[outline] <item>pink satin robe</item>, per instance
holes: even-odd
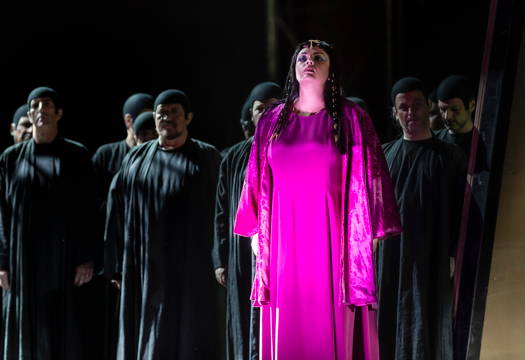
[[[303,230],[310,222],[316,238],[325,237],[330,242],[338,241],[332,252],[339,255],[333,266],[334,272],[338,271],[333,278],[339,283],[335,292],[342,310],[332,310],[342,318],[333,324],[337,339],[343,331],[335,330],[335,323],[349,322],[344,305],[363,306],[376,304],[376,294],[372,242],[373,238],[381,238],[400,232],[401,226],[392,186],[381,147],[368,115],[353,103],[345,102],[343,108],[344,130],[347,137],[347,153],[339,154],[336,149],[320,148],[316,151],[326,151],[323,156],[334,164],[319,163],[320,172],[315,172],[315,166],[304,173],[305,182],[313,183],[314,189],[327,182],[321,177],[328,172],[329,181],[326,186],[337,186],[329,192],[342,198],[331,202],[338,208],[331,212],[329,226],[321,220],[316,225],[312,219],[304,223]],[[267,112],[259,122],[251,152],[245,182],[238,209],[234,232],[244,236],[258,235],[259,253],[257,257],[256,270],[251,297],[255,306],[263,306],[263,324],[272,327],[270,336],[262,329],[262,359],[275,359],[278,354],[285,357],[309,348],[312,339],[289,340],[301,337],[299,333],[283,337],[283,332],[294,333],[293,324],[282,319],[280,337],[288,344],[277,347],[276,330],[279,317],[272,299],[270,279],[272,274],[275,283],[276,268],[279,259],[274,260],[272,269],[270,265],[272,252],[275,257],[283,249],[274,242],[281,242],[282,229],[272,231],[272,226],[286,226],[291,216],[282,211],[287,206],[276,204],[272,211],[272,203],[280,188],[274,188],[287,179],[275,179],[269,161],[271,149],[270,138],[283,105],[279,105]],[[298,123],[290,123],[276,143],[291,136],[293,141],[293,131],[306,138],[313,136],[314,143],[321,142],[336,147],[331,138],[331,118],[325,113],[309,120],[319,122],[293,129]],[[293,302],[292,296],[301,296],[305,291],[281,291],[279,303],[282,309]],[[320,358],[314,352],[328,346],[318,338],[318,348],[311,346],[307,353],[301,353],[300,357]],[[335,345],[328,358],[342,359],[340,345]],[[311,290],[325,292],[330,296],[326,286],[312,281]],[[291,150],[298,150],[297,161],[290,159],[290,166],[301,166],[301,149],[296,147]],[[323,228],[339,227],[328,236],[317,230]],[[332,266],[321,265],[325,272],[332,272]],[[322,318],[317,324],[315,320],[309,323],[322,328]],[[307,174],[316,175],[320,178],[306,180]],[[281,222],[273,215],[282,213],[284,218]],[[308,126],[317,126],[312,136]],[[273,165],[278,164],[274,150]],[[290,288],[295,279],[288,280],[290,285],[283,285]],[[304,299],[295,299],[299,307]],[[287,151],[281,151],[280,156],[287,156]],[[294,312],[289,305],[287,314]],[[289,121],[296,119],[297,115],[293,114]],[[271,312],[265,305],[273,305]],[[307,231],[299,237],[309,236]],[[263,349],[269,341],[268,349]],[[308,269],[304,266],[305,275]],[[284,293],[287,298],[282,299]]]

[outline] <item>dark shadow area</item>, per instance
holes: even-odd
[[[99,145],[126,137],[121,113],[123,101],[134,92],[146,92],[155,95],[167,88],[179,88],[188,93],[195,110],[195,119],[190,128],[193,136],[223,148],[239,141],[242,135],[238,122],[241,106],[251,87],[258,82],[272,80],[282,83],[295,40],[321,38],[335,43],[342,55],[344,84],[348,96],[359,96],[368,103],[379,134],[384,142],[396,135],[390,119],[388,94],[391,84],[399,78],[408,75],[419,76],[433,88],[444,77],[452,73],[462,73],[474,79],[478,78],[487,12],[487,0],[458,2],[450,0],[435,2],[417,0],[366,2],[331,0],[322,2],[289,0],[277,3],[278,29],[278,75],[271,80],[267,68],[266,15],[264,2],[250,4],[239,1],[229,2],[228,6],[215,2],[110,2],[71,3],[65,2],[25,3],[3,9],[0,20],[0,35],[3,50],[0,65],[3,82],[3,105],[0,111],[0,149],[11,145],[8,129],[13,113],[34,87],[46,85],[56,88],[64,98],[65,113],[61,128],[64,135],[85,144],[92,153]]]

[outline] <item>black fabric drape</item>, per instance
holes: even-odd
[[[130,150],[131,149],[125,140],[107,144],[100,146],[93,156],[92,159],[95,171],[97,187],[97,196],[99,200],[101,211],[105,219],[107,196],[111,182],[114,176],[118,171],[125,157]]]
[[[377,256],[378,268],[379,301],[378,322],[381,359],[426,359],[452,359],[452,309],[453,303],[452,290],[453,284],[450,274],[450,258],[455,255],[465,182],[466,159],[459,147],[432,138],[424,141],[408,141],[399,139],[383,146],[387,162],[395,188],[395,193],[404,230],[400,236],[393,237],[379,243]]]
[[[4,331],[2,338],[2,356],[4,360],[26,359],[53,360],[91,358],[93,344],[89,342],[91,334],[86,333],[86,314],[91,311],[90,304],[84,299],[80,290],[73,285],[76,266],[94,260],[97,237],[93,227],[96,217],[96,210],[93,169],[86,149],[81,145],[65,139],[58,138],[51,144],[37,144],[32,140],[18,144],[6,150],[0,158],[0,268],[9,272],[11,291],[4,291],[3,315]]]
[[[459,359],[464,358],[466,350],[465,345],[468,341],[471,317],[475,288],[481,242],[481,232],[483,221],[482,216],[478,202],[478,197],[474,193],[470,201],[467,224],[467,229],[463,252],[460,288],[455,290],[459,292],[455,323],[454,345],[455,351],[455,357]],[[446,128],[436,133],[436,137],[448,143],[455,144],[459,146],[470,160],[471,145],[473,132],[478,131],[475,127],[472,131],[464,134],[452,134]],[[474,174],[478,175],[482,172],[488,171],[486,147],[483,138],[479,135],[476,152],[476,160],[474,170]]]
[[[113,178],[118,171],[125,157],[131,148],[125,140],[106,144],[99,147],[93,156],[92,161],[94,166],[97,186],[97,196],[99,211],[99,221],[98,225],[103,236],[106,219],[107,205],[106,203],[111,182]],[[120,303],[120,292],[108,280],[103,277],[97,277],[95,280],[99,289],[98,293],[103,292],[102,305],[97,318],[100,325],[97,331],[99,343],[103,343],[103,353],[102,358],[105,360],[114,360],[116,356],[115,350],[117,346],[118,336],[118,314]]]
[[[198,359],[220,359],[217,333],[220,329],[219,320],[220,314],[216,311],[219,286],[214,280],[212,263],[209,256],[213,237],[213,207],[217,182],[217,174],[220,157],[216,149],[205,143],[190,138],[182,147],[172,151],[161,150],[156,139],[131,149],[113,181],[108,198],[108,216],[106,230],[105,272],[110,279],[122,273],[122,281],[117,360]]]
[[[227,269],[226,308],[226,355],[228,360],[255,360],[259,358],[259,308],[252,308],[250,299],[251,285],[255,269],[255,263],[250,244],[250,239],[236,235],[233,231],[238,202],[240,198],[253,137],[235,145],[224,152],[223,159],[220,166],[215,209],[215,228],[214,245],[212,253],[214,268],[222,267]]]

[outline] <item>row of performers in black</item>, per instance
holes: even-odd
[[[100,147],[91,160],[84,146],[57,136],[62,105],[58,94],[50,88],[37,88],[29,94],[26,107],[14,116],[19,120],[27,116],[32,130],[18,132],[21,142],[7,149],[0,158],[0,285],[4,289],[1,345],[2,359],[120,359],[258,359],[258,314],[249,299],[254,260],[249,240],[233,234],[232,230],[255,126],[264,109],[280,97],[280,87],[273,83],[261,83],[252,90],[242,110],[241,123],[247,139],[219,153],[213,146],[189,137],[188,126],[194,116],[187,96],[179,90],[167,90],[155,98],[146,94],[135,94],[125,102],[123,114],[129,133],[125,140]],[[472,131],[473,93],[465,77],[450,77],[442,82],[436,93],[446,129],[431,133],[428,95],[421,80],[406,77],[395,84],[392,90],[393,112],[404,136],[383,146],[393,180],[405,232],[397,238],[378,243],[377,256],[379,295],[379,333],[382,359],[452,358],[452,273],[465,176],[466,158]],[[109,282],[97,275],[102,269]],[[212,262],[208,257],[213,240]],[[219,284],[226,288],[226,300]]]

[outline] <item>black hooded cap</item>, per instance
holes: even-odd
[[[463,102],[466,109],[470,101],[475,99],[474,91],[469,79],[464,76],[457,75],[453,75],[448,77],[442,81],[439,85],[437,89],[437,99],[443,101],[449,100],[453,98],[460,98]]]
[[[271,98],[280,99],[282,91],[281,87],[277,84],[272,82],[264,82],[255,86],[251,91],[241,110],[241,117],[240,122],[243,130],[248,131],[254,131],[254,126],[251,119],[251,111],[254,101],[261,101],[266,100]]]
[[[182,91],[174,89],[170,89],[164,91],[159,94],[155,100],[153,110],[156,111],[158,105],[165,104],[180,104],[183,108],[185,112],[186,117],[188,113],[192,112],[189,100],[186,94]]]
[[[29,108],[27,104],[24,104],[18,108],[14,114],[12,122],[14,126],[17,126],[19,121],[21,117],[27,117],[27,113]]]
[[[393,86],[391,92],[391,100],[393,105],[395,105],[395,99],[398,94],[417,90],[421,91],[426,98],[428,98],[428,94],[426,88],[424,84],[420,79],[413,77],[406,77],[397,81]]]
[[[155,127],[155,122],[153,113],[148,111],[149,112],[144,112],[138,115],[136,119],[134,120],[133,125],[133,129],[135,134],[138,134],[140,131],[150,129],[154,129]]]
[[[39,87],[32,90],[27,99],[27,105],[30,106],[32,100],[37,98],[48,97],[52,100],[54,104],[56,109],[57,109],[61,108],[61,104],[60,99],[57,92],[53,89],[48,87]]]
[[[129,113],[134,120],[140,113],[146,109],[153,109],[154,98],[151,95],[143,93],[136,93],[128,98],[124,104],[123,109],[123,116]]]

